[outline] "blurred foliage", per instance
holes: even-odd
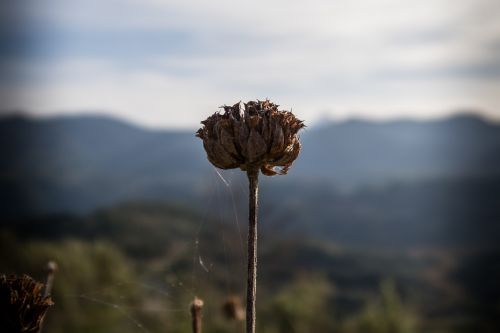
[[[132,268],[133,267],[114,246],[103,242],[84,242],[73,240],[69,240],[57,243],[36,241],[21,244],[10,234],[2,233],[0,237],[0,252],[10,254],[2,257],[1,270],[8,273],[23,272],[35,276],[42,281],[46,280],[42,269],[49,260],[54,260],[58,263],[59,269],[55,276],[53,292],[54,307],[49,310],[44,327],[47,332],[78,332],[137,332],[137,325],[129,320],[129,316],[140,316],[140,312],[135,311],[136,308],[140,309],[142,305],[138,279]]]
[[[190,331],[189,304],[196,295],[204,300],[203,323],[205,333],[225,333],[244,332],[244,321],[230,321],[224,317],[222,307],[227,298],[236,295],[244,299],[246,283],[246,269],[244,244],[235,225],[218,221],[179,206],[160,203],[131,203],[100,211],[88,216],[51,216],[23,221],[15,224],[0,224],[0,273],[26,273],[41,281],[45,280],[43,268],[50,259],[59,263],[52,296],[56,304],[47,315],[46,332],[100,333],[159,332],[178,333]],[[494,254],[487,256],[478,251],[454,256],[454,252],[425,248],[412,252],[395,252],[375,248],[369,249],[342,248],[320,240],[302,236],[265,234],[260,245],[258,299],[257,305],[259,333],[305,333],[309,332],[358,333],[466,332],[486,328],[480,332],[497,332],[498,293],[498,256]],[[480,272],[487,266],[489,277],[485,281]]]
[[[331,284],[324,276],[318,275],[301,274],[301,275],[285,286],[273,297],[267,306],[266,311],[263,311],[263,316],[259,318],[261,326],[260,331],[265,333],[270,332],[288,333],[311,332],[332,332],[336,325],[333,309],[334,288]]]
[[[380,295],[378,299],[369,301],[364,310],[357,316],[346,323],[344,332],[348,333],[352,332],[361,333],[412,333],[417,332],[416,326],[417,320],[416,314],[407,307],[403,305],[394,284],[391,280],[386,280],[381,283],[380,290]]]

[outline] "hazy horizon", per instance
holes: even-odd
[[[388,117],[369,117],[353,113],[344,117],[336,117],[325,115],[313,121],[304,120],[308,128],[315,128],[330,124],[339,124],[352,121],[365,121],[373,123],[387,123],[403,121],[418,122],[428,122],[439,121],[461,117],[474,117],[493,124],[500,124],[500,117],[492,117],[481,110],[470,108],[463,108],[429,116],[403,115]],[[151,130],[173,130],[186,131],[195,130],[200,127],[200,123],[187,126],[178,126],[166,124],[149,124],[122,116],[115,112],[97,111],[77,111],[69,113],[67,112],[57,112],[41,115],[34,112],[23,110],[0,110],[0,120],[5,118],[17,116],[33,120],[43,120],[81,118],[100,118],[114,120],[138,127]],[[219,110],[207,111],[206,117],[210,115]],[[301,112],[293,112],[300,116]]]

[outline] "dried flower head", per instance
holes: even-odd
[[[25,274],[21,277],[1,275],[0,278],[0,326],[3,332],[12,333],[27,332],[25,333],[37,332],[49,307],[54,304],[49,297],[44,297],[42,291],[45,286]]]
[[[298,131],[305,126],[302,121],[298,120],[290,111],[278,111],[278,105],[274,104],[268,100],[263,101],[248,101],[241,109],[241,102],[231,106],[223,106],[224,113],[217,112],[200,123],[204,126],[197,131],[196,136],[202,139],[204,147],[207,153],[208,160],[215,166],[222,169],[240,168],[245,171],[251,168],[260,168],[263,174],[270,176],[278,174],[286,174],[291,165],[298,155],[301,147],[298,135]]]

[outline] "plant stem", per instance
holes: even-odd
[[[248,168],[247,173],[249,184],[249,221],[248,244],[248,265],[247,288],[247,304],[246,311],[247,333],[255,333],[256,321],[256,291],[257,269],[257,223],[258,201],[258,180],[259,168]]]
[[[54,277],[57,270],[58,269],[57,264],[55,261],[49,261],[47,264],[46,268],[47,274],[47,278],[45,287],[44,292],[44,297],[48,297],[52,294],[52,290],[54,281]]]
[[[46,266],[47,276],[43,297],[46,298],[50,297],[52,293],[52,290],[54,281],[54,277],[55,273],[58,269],[57,264],[55,261],[49,261]],[[44,324],[44,320],[41,320],[39,328],[38,333],[42,333],[43,331]]]
[[[203,305],[203,301],[198,298],[196,296],[191,304],[191,309],[190,307],[192,319],[192,329],[193,333],[201,333],[202,331],[202,313],[201,315]]]

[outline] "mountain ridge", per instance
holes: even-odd
[[[207,175],[213,176],[213,168],[207,161],[200,140],[190,131],[151,130],[111,117],[92,116],[58,117],[40,120],[18,115],[0,117],[0,196],[3,200],[0,212],[14,214],[24,210],[29,212],[86,211],[122,201],[138,199],[167,199],[184,201],[199,195],[207,181]],[[352,188],[396,182],[435,178],[498,177],[500,170],[500,125],[471,115],[460,116],[433,121],[396,120],[382,123],[363,120],[353,120],[332,123],[325,127],[307,129],[301,134],[303,148],[288,177],[277,177],[280,183],[313,183],[318,181],[340,188]]]

